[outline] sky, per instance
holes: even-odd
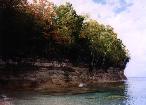
[[[107,25],[111,25],[114,29],[114,31],[118,34],[118,38],[120,38],[126,46],[129,51],[129,52],[131,59],[127,66],[125,70],[125,75],[129,77],[146,77],[146,5],[146,0],[53,0],[51,1],[58,5],[63,4],[66,2],[70,2],[73,6],[77,12],[78,14],[82,14],[84,15],[86,14],[91,17],[89,18],[95,19],[99,22],[104,24]]]

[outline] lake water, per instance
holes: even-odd
[[[95,91],[90,93],[78,94],[67,93],[67,94],[48,94],[33,92],[18,92],[10,93],[5,91],[0,93],[1,94],[0,105],[146,105],[146,78],[129,78],[127,79],[129,80],[125,81],[124,86],[121,86],[109,89],[103,88],[105,89],[98,89]]]

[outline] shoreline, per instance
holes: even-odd
[[[89,72],[89,68],[82,66],[75,66],[70,63],[62,62],[62,63],[55,61],[50,62],[44,61],[31,62],[27,61],[27,65],[25,64],[22,66],[15,64],[11,61],[11,64],[7,65],[3,63],[3,65],[0,65],[0,88],[4,88],[12,90],[36,90],[40,91],[47,90],[54,90],[54,91],[65,89],[65,90],[70,89],[77,88],[81,89],[82,88],[86,88],[91,87],[89,88],[95,87],[92,85],[105,84],[115,84],[119,82],[123,82],[127,79],[125,75],[124,74],[124,70],[117,68],[110,67],[110,68],[105,71],[106,70],[101,69],[97,70],[93,70],[92,72]],[[28,66],[28,62],[30,63]]]

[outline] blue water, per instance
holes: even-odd
[[[0,104],[1,105],[146,105],[146,78],[128,78],[128,79],[123,85],[116,87],[110,89],[109,87],[108,89],[104,88],[103,90],[97,88],[97,90],[93,92],[89,93],[79,94],[65,94],[67,95],[61,94],[57,94],[59,95],[53,94],[48,94],[32,92],[22,92],[10,93],[4,92],[0,94],[3,95],[3,100],[1,97]]]

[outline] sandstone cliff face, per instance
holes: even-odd
[[[54,89],[69,88],[73,88],[86,86],[90,86],[93,84],[103,83],[112,82],[117,82],[125,80],[126,78],[124,74],[124,70],[121,70],[117,68],[112,68],[112,67],[105,71],[101,70],[94,70],[92,71],[94,72],[90,73],[87,67],[76,67],[69,63],[59,63],[55,61],[51,62],[43,63],[39,61],[37,62],[33,62],[33,66],[28,66],[22,65],[24,66],[17,66],[17,62],[14,66],[14,64],[10,64],[9,66],[4,65],[4,64],[0,66],[0,88],[16,89],[26,89],[43,90]]]

